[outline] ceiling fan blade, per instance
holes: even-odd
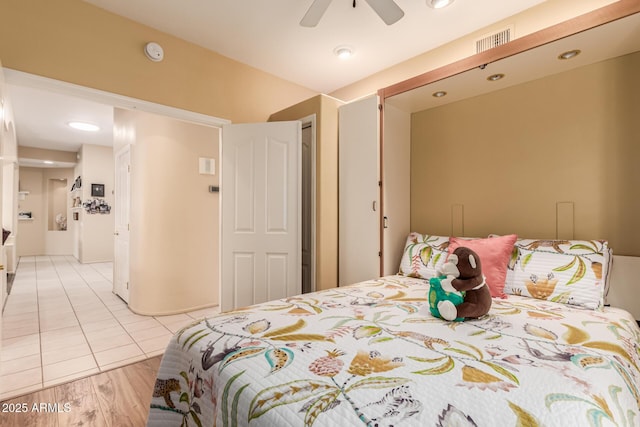
[[[300,25],[306,27],[315,27],[319,22],[332,0],[314,0],[306,13],[300,22]]]
[[[380,17],[387,25],[392,25],[403,17],[404,13],[400,7],[392,0],[366,0],[370,6]]]

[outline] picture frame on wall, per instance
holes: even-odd
[[[94,197],[104,197],[104,184],[91,184],[91,196]]]

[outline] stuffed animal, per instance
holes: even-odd
[[[464,292],[460,292],[454,289],[451,291],[445,291],[442,286],[442,281],[448,279],[449,285],[451,281],[459,276],[459,272],[457,268],[458,259],[456,254],[451,254],[438,271],[438,276],[429,279],[430,289],[428,296],[430,313],[435,317],[443,318],[442,317],[437,306],[444,301],[450,301],[455,307],[464,301]],[[455,321],[461,321],[465,318],[456,318]]]
[[[446,299],[438,302],[437,307],[440,317],[446,320],[457,320],[467,318],[478,318],[488,313],[492,301],[489,289],[482,273],[480,258],[474,251],[466,247],[458,247],[449,257],[453,265],[454,263],[458,273],[457,276],[450,265],[447,268],[454,273],[450,274],[439,282],[444,292],[464,292],[463,302],[457,305],[451,301]]]

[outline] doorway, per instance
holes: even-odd
[[[118,161],[123,179],[130,179],[129,212],[126,216],[126,201],[116,206],[116,221],[122,223],[117,225],[116,248],[123,251],[122,257],[117,252],[114,261],[114,286],[121,296],[128,293],[130,309],[141,314],[174,314],[219,304],[218,260],[219,246],[218,214],[219,195],[214,189],[219,186],[218,149],[220,129],[143,111],[116,108],[114,115],[115,138],[114,145],[115,150],[130,149],[130,172],[125,161]],[[126,181],[115,189],[126,194]],[[116,192],[116,202],[121,196]]]
[[[307,293],[315,291],[315,253],[316,241],[315,237],[316,217],[316,211],[315,207],[316,199],[316,161],[315,157],[316,147],[316,136],[315,115],[302,119],[302,123],[301,182],[301,205],[302,225],[301,240],[302,254],[301,258],[302,264],[302,293]]]
[[[116,208],[114,213],[115,217],[114,223],[115,227],[114,236],[115,236],[114,247],[113,292],[121,298],[128,304],[129,300],[129,262],[130,252],[129,248],[130,198],[131,185],[130,184],[131,160],[130,145],[126,145],[116,153],[115,160],[115,186],[114,191]]]
[[[112,117],[114,108],[152,113],[174,119],[179,122],[197,124],[206,127],[219,129],[227,120],[188,111],[113,94],[51,79],[32,75],[14,70],[7,70],[7,82],[16,87],[35,88],[39,90],[62,95],[88,103],[111,107]],[[177,220],[165,221],[163,227],[156,227],[160,231],[153,234],[154,241],[161,242],[154,247],[161,247],[164,241],[172,236],[174,241],[181,237],[185,223],[193,223],[193,211],[198,205],[194,206],[185,192],[195,187],[188,185],[179,190],[180,197],[173,197],[171,208],[175,207],[181,209]],[[177,255],[182,253],[180,249],[173,246],[164,252],[158,268],[154,267],[145,269],[157,273],[162,269],[172,265],[181,267],[171,269],[170,274],[158,274],[152,278],[155,283],[165,280],[170,280],[174,283],[182,283],[185,278],[184,271],[194,271],[191,258],[188,263],[172,264],[166,259],[175,260]],[[151,200],[157,203],[159,199],[166,199],[170,193],[165,185],[160,186],[156,180],[153,191],[138,194],[132,201],[136,203]],[[194,174],[205,179],[203,175],[199,175],[198,164],[198,157],[190,159],[188,165],[183,169],[172,169],[172,173],[181,179],[188,174]],[[161,217],[166,217],[169,208],[155,206],[145,212],[155,221]],[[206,193],[205,198],[209,199],[213,197],[209,191],[209,187],[215,183],[206,183],[207,185],[197,185],[197,189]],[[136,145],[131,155],[134,160],[137,152],[138,158],[143,154],[139,152],[143,147]],[[114,242],[113,227],[105,227],[111,241]],[[157,166],[161,160],[155,158],[145,167]],[[118,204],[110,213],[112,217],[118,213],[122,205]],[[113,189],[105,186],[105,195],[111,196]],[[219,285],[216,279],[214,284],[208,286],[215,289],[216,295]],[[102,128],[113,128],[113,122],[106,124]],[[78,174],[72,175],[67,181],[71,183]],[[126,261],[119,270],[127,270]],[[73,216],[70,215],[71,222],[69,226],[73,225]],[[174,161],[179,157],[173,156],[170,160]],[[122,280],[125,289],[127,280]],[[67,254],[72,255],[73,247]],[[114,274],[114,279],[122,274]],[[147,225],[151,221],[147,221],[142,225]],[[132,264],[131,272],[136,268]],[[218,259],[215,254],[210,257]],[[142,251],[145,255],[149,251]],[[124,135],[131,136],[136,133]],[[212,156],[202,155],[207,158]],[[189,293],[185,290],[182,294]],[[88,184],[92,183],[89,179]],[[132,240],[131,244],[136,243]]]

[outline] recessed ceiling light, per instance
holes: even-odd
[[[350,47],[346,46],[339,46],[334,49],[334,54],[340,58],[341,59],[346,59],[350,58],[353,54],[353,50]]]
[[[488,77],[487,78],[488,81],[497,81],[505,77],[505,75],[500,73],[496,74],[494,74]]]
[[[571,59],[577,56],[581,53],[581,50],[575,49],[573,50],[567,51],[563,53],[558,56],[558,59],[562,60],[566,60]]]
[[[74,121],[68,123],[69,126],[75,129],[86,131],[95,131],[93,132],[100,130],[100,129],[97,125],[89,123],[83,122]]]
[[[426,0],[427,5],[435,9],[438,9],[443,8],[450,5],[455,0]]]
[[[446,96],[447,94],[447,92],[443,91],[437,91],[432,94],[432,96],[437,98]]]

